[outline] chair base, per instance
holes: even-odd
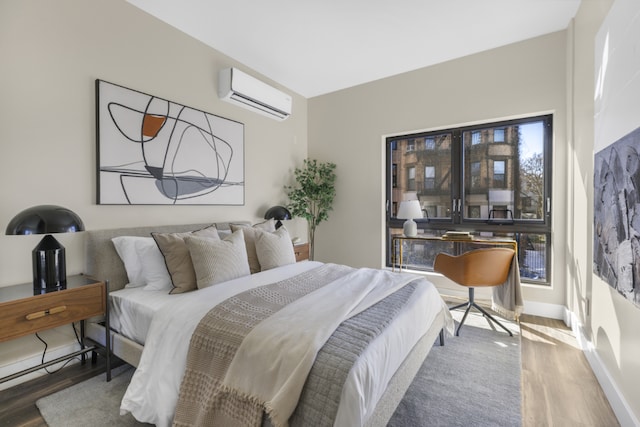
[[[450,311],[466,306],[466,309],[462,319],[456,331],[455,335],[459,336],[460,329],[461,329],[466,319],[468,314],[472,307],[476,308],[479,311],[488,319],[493,322],[498,326],[505,330],[511,337],[514,334],[484,309],[476,303],[474,298],[475,290],[474,288],[469,288],[469,301],[449,308]]]

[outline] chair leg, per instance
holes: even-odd
[[[463,325],[472,306],[472,303],[470,302],[466,304],[464,304],[468,306],[467,307],[464,314],[462,319],[456,331],[455,335],[458,336],[459,336],[460,329],[461,329]]]
[[[470,302],[466,302],[452,307],[449,307],[450,312],[452,310],[453,310],[463,307],[467,306],[469,303]]]
[[[485,316],[503,329],[511,336],[513,336],[512,332],[490,314],[484,309],[475,303],[475,302],[471,304],[482,313]]]
[[[450,311],[466,306],[465,312],[456,331],[455,335],[459,337],[459,332],[463,325],[471,308],[474,307],[482,313],[486,317],[491,321],[492,321],[503,329],[511,336],[513,336],[512,332],[508,329],[501,323],[497,320],[484,309],[475,302],[475,289],[471,287],[468,289],[469,293],[469,301],[449,308]]]

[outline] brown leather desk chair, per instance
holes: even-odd
[[[487,318],[492,321],[513,336],[511,332],[484,309],[475,303],[474,296],[475,287],[497,286],[504,284],[508,276],[515,251],[507,248],[486,248],[469,251],[458,256],[454,256],[444,253],[440,253],[435,257],[434,270],[460,285],[468,287],[469,301],[449,308],[452,310],[466,306],[466,311],[456,331],[457,337],[471,308],[474,307],[478,310]]]

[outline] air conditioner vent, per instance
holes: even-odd
[[[292,97],[285,93],[239,70],[235,68],[228,68],[220,71],[218,82],[218,94],[220,98],[224,100],[254,111],[277,120],[284,120],[291,114],[292,108]]]

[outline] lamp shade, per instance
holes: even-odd
[[[413,200],[409,201],[404,201],[400,203],[397,214],[397,218],[406,220],[403,226],[403,232],[405,236],[410,237],[415,237],[417,234],[417,225],[414,219],[423,217],[423,213],[420,204],[419,200]]]
[[[404,201],[400,202],[400,205],[397,214],[397,219],[410,219],[423,218],[423,213],[420,204],[418,200],[412,200],[410,201]]]
[[[276,228],[282,226],[281,220],[288,220],[292,218],[290,211],[286,208],[282,206],[273,206],[267,210],[264,216],[265,219],[272,219],[276,220]]]
[[[72,211],[63,207],[52,205],[39,205],[24,210],[17,214],[9,223],[6,229],[6,235],[23,235],[40,234],[63,233],[80,231],[84,231],[84,225],[79,216]]]
[[[32,251],[33,276],[34,294],[39,294],[66,288],[66,267],[65,248],[50,234],[83,231],[84,225],[81,219],[71,210],[55,205],[39,205],[27,209],[19,213],[11,220],[6,229],[6,234],[13,235],[47,234]]]

